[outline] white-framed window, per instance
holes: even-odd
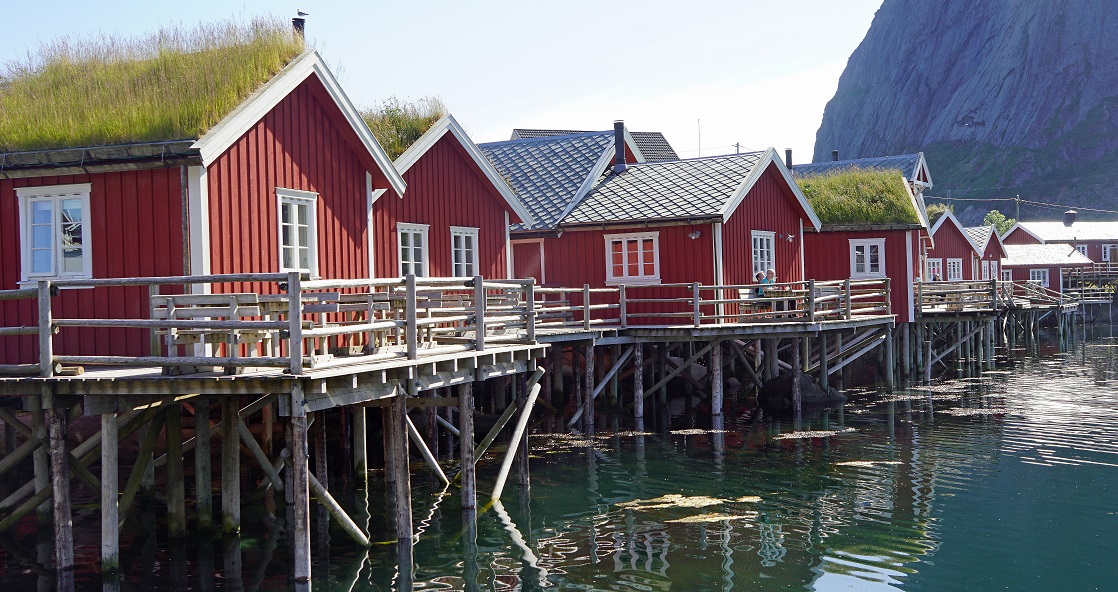
[[[947,275],[946,279],[949,281],[959,281],[963,279],[963,266],[961,258],[951,259],[950,258],[946,260],[947,268]]]
[[[1003,269],[1001,273],[1003,281],[1013,281],[1013,274],[1012,270]]]
[[[451,241],[453,277],[473,277],[479,275],[478,252],[478,238],[479,228],[450,226]]]
[[[998,261],[989,261],[990,272],[989,277],[983,279],[996,279],[998,276]]]
[[[614,283],[658,283],[660,279],[658,248],[658,232],[643,233],[605,234],[607,282]]]
[[[1113,261],[1118,262],[1118,244],[1105,244],[1101,246],[1101,261],[1106,262],[1111,262]]]
[[[56,278],[92,278],[92,265],[89,217],[90,210],[89,199],[91,184],[78,184],[16,188],[19,204],[21,255],[21,281],[33,281]]]
[[[1043,287],[1048,288],[1049,286],[1049,269],[1029,269],[1030,281],[1038,284]]]
[[[885,277],[885,239],[851,239],[850,244],[850,278],[866,278]]]
[[[277,187],[276,191],[278,206],[279,267],[281,272],[294,271],[306,272],[312,276],[318,276],[317,235],[317,225],[316,206],[318,198],[318,193]]]
[[[1080,244],[1076,244],[1078,245],[1075,245],[1075,249],[1081,253],[1082,255],[1087,256],[1087,245]]]
[[[401,277],[411,274],[418,276],[427,276],[429,272],[428,239],[429,225],[425,224],[397,223],[399,272]]]
[[[991,277],[991,262],[984,259],[981,263],[981,280],[989,280]]]
[[[943,260],[939,258],[929,258],[926,262],[926,281],[939,281],[943,280]]]
[[[758,231],[754,230],[751,234],[752,238],[752,268],[754,276],[757,272],[765,273],[769,269],[775,269],[775,233],[767,231]]]

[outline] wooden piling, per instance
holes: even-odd
[[[398,545],[411,547],[413,535],[408,435],[406,433],[406,396],[401,394],[392,398],[389,408],[389,428],[392,432],[393,458],[395,506],[395,523]],[[407,391],[409,395],[416,392],[415,379],[409,379],[407,383]]]
[[[118,449],[118,419],[116,413],[101,414],[102,441],[101,446],[101,569],[102,573],[110,574],[118,571],[120,566],[118,495],[119,480]]]
[[[589,344],[584,346],[585,377],[583,393],[584,411],[583,416],[585,428],[585,432],[589,435],[593,435],[595,431],[594,402],[595,378],[595,348],[593,342],[589,342]]]
[[[326,433],[326,411],[320,411],[315,414],[316,416],[315,422],[311,429],[312,433],[314,452],[315,468],[314,473],[321,483],[328,485],[329,481],[328,476],[328,467]]]
[[[221,398],[222,426],[221,424],[222,461],[221,465],[222,531],[228,534],[237,534],[240,529],[240,439],[237,425],[240,421],[238,410],[238,397],[228,395]]]
[[[52,396],[48,393],[42,397],[50,406],[46,411],[49,435],[49,452],[52,493],[52,506],[55,555],[55,569],[59,571],[70,570],[74,567],[72,521],[70,491],[70,477],[69,460],[66,448],[66,409],[54,408]],[[44,389],[51,388],[45,385]]]
[[[368,483],[367,440],[366,412],[365,407],[357,406],[351,409],[353,421],[353,468],[358,487],[366,487]]]
[[[296,582],[305,583],[310,581],[311,573],[309,492],[309,454],[307,438],[308,430],[303,387],[302,382],[296,382],[292,387],[290,398],[291,415],[288,419],[290,427],[289,441],[292,483],[290,489],[290,493],[293,500],[293,534],[294,578]]]
[[[472,383],[465,383],[458,386],[459,404],[460,457],[461,471],[461,488],[462,508],[468,510],[476,509],[476,478],[474,452],[474,428]]]
[[[819,335],[819,381],[821,388],[825,391],[829,390],[829,367],[828,332],[822,331]]]
[[[200,531],[205,532],[213,529],[212,492],[211,448],[210,408],[210,399],[205,398],[195,400],[195,436],[194,453],[196,526]]]
[[[894,371],[895,367],[894,337],[893,331],[887,331],[885,341],[885,372],[886,392],[890,393],[894,391],[895,383]]]
[[[177,539],[185,537],[187,533],[183,477],[184,473],[183,466],[181,416],[182,410],[180,404],[167,405],[165,423],[165,444],[167,456],[166,488],[168,519],[168,536],[172,539]]]
[[[635,431],[643,431],[644,427],[644,370],[643,366],[644,358],[644,351],[643,344],[638,342],[634,346],[633,363],[634,367],[633,382],[633,408],[635,427]]]
[[[791,348],[792,358],[792,368],[791,372],[792,376],[792,392],[794,419],[798,430],[802,417],[802,388],[800,382],[801,367],[800,358],[800,345],[797,340],[794,340]]]
[[[723,412],[724,382],[723,379],[723,363],[722,343],[716,340],[710,352],[710,366],[711,410],[712,419],[722,418]],[[689,369],[684,372],[690,372]]]
[[[520,441],[517,457],[517,475],[521,493],[525,493],[530,487],[529,460],[529,453],[528,438],[524,437]],[[528,373],[520,373],[516,378],[517,405],[522,413],[531,413],[527,407],[528,391],[527,381]],[[534,363],[529,362],[528,372],[535,372]],[[537,394],[542,390],[539,385],[535,389]],[[613,363],[616,363],[616,356]]]
[[[32,453],[33,459],[35,491],[36,495],[49,487],[51,482],[49,453],[46,446],[36,446]],[[31,409],[32,430],[35,438],[42,442],[46,442],[48,438],[48,432],[43,415],[42,400],[40,396],[36,395],[28,398],[28,404]],[[49,524],[51,520],[51,505],[45,501],[36,508],[39,525]]]

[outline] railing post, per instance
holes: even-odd
[[[884,279],[885,297],[885,301],[886,305],[887,315],[893,315],[891,296],[891,278],[887,277]]]
[[[809,279],[807,284],[808,292],[807,307],[808,321],[814,323],[816,315],[815,288],[815,279]]]
[[[844,283],[845,312],[845,319],[847,320],[851,319],[852,315],[851,285],[851,280],[847,278]]]
[[[417,300],[416,287],[416,279],[414,274],[407,274],[405,277],[405,336],[407,356],[410,360],[416,359],[418,355]]]
[[[998,298],[997,279],[991,279],[991,306],[992,310],[996,312],[998,309]]]
[[[483,351],[485,348],[485,333],[486,329],[485,316],[486,312],[487,296],[484,284],[484,279],[481,275],[473,277],[474,289],[474,318],[475,340],[475,351]]]
[[[692,282],[693,308],[693,322],[695,327],[700,327],[700,295],[699,291],[700,283],[696,282]]]
[[[287,273],[289,339],[288,348],[290,361],[289,370],[292,375],[299,375],[303,373],[303,349],[302,326],[301,297],[301,272],[293,271]]]
[[[626,286],[623,284],[619,286],[619,316],[620,326],[623,330],[627,328],[627,317]]]
[[[917,289],[915,308],[917,315],[922,316],[923,308],[923,297],[922,293],[924,281],[918,282],[916,287]]]
[[[38,281],[38,317],[39,339],[40,377],[53,377],[53,326],[51,310],[51,282],[47,280]]]
[[[583,324],[584,330],[589,330],[591,325],[590,320],[591,320],[590,313],[591,313],[590,306],[590,288],[589,284],[584,284],[583,291]]]
[[[536,339],[535,334],[535,323],[534,288],[534,278],[527,281],[524,288],[525,292],[526,308],[525,314],[527,338],[530,343],[535,343]]]

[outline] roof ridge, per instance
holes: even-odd
[[[512,140],[506,140],[478,143],[478,147],[486,147],[500,145],[507,145],[531,143],[535,142],[542,143],[562,139],[582,137],[591,137],[608,134],[612,134],[613,132],[600,131],[598,132],[581,132],[573,134],[546,136],[531,138],[523,138]]]

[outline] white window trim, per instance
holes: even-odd
[[[606,273],[606,283],[611,285],[630,284],[657,284],[661,283],[659,248],[659,232],[641,232],[636,233],[604,234]],[[618,277],[613,275],[611,242],[618,240],[641,240],[651,238],[653,241],[653,253],[654,275],[650,276],[641,275],[633,276],[622,276]],[[643,262],[638,262],[638,267],[643,267]]]
[[[317,204],[319,193],[286,188],[276,187],[277,227],[277,263],[281,272],[300,271],[307,271],[312,278],[319,278],[317,227]],[[310,270],[305,270],[299,267],[289,268],[283,266],[282,209],[284,203],[309,206],[308,226],[309,256]]]
[[[1087,244],[1077,244],[1073,247],[1078,251],[1082,254],[1082,255],[1087,256],[1088,246]]]
[[[932,281],[935,276],[939,275],[939,281],[943,280],[945,275],[944,268],[944,261],[940,258],[927,258],[925,267],[926,279],[928,281]],[[935,269],[933,269],[933,263],[934,265]]]
[[[849,239],[849,249],[850,279],[873,278],[882,278],[886,277],[885,238],[878,238],[876,239]],[[858,246],[867,246],[867,271],[862,273],[856,273],[856,265],[855,248]],[[880,272],[869,272],[869,262],[868,258],[869,252],[868,246],[877,245],[879,249],[880,261]]]
[[[1100,246],[1102,251],[1101,258],[1101,262],[1110,262],[1110,248],[1118,246],[1114,244],[1104,244]]]
[[[474,277],[480,275],[479,270],[479,246],[478,242],[479,236],[479,228],[473,227],[450,226],[450,247],[451,275],[455,277]],[[472,237],[472,245],[473,257],[472,268],[467,276],[456,276],[457,266],[457,262],[455,259],[454,236],[467,236]]]
[[[413,233],[417,232],[421,234],[422,240],[423,265],[425,273],[416,275],[425,277],[430,275],[431,267],[429,240],[428,236],[430,228],[430,224],[404,223],[397,223],[396,233],[397,243],[397,269],[399,277],[404,277],[403,269],[404,259],[400,242],[400,238],[401,233],[406,232]]]
[[[1048,288],[1050,284],[1049,270],[1046,268],[1031,268],[1029,271],[1029,281],[1034,282],[1043,287]],[[1034,272],[1041,272],[1043,275],[1043,280],[1034,280]]]
[[[1000,273],[1001,273],[1001,281],[1013,281],[1013,269],[1005,269],[1003,268]]]
[[[18,200],[19,232],[21,255],[20,284],[31,284],[42,280],[65,279],[87,279],[92,277],[92,255],[90,197],[91,183],[15,188]],[[52,219],[52,248],[54,273],[46,274],[33,274],[29,272],[31,265],[31,256],[29,226],[30,202],[37,199],[54,198],[56,202],[59,197],[80,199],[83,211],[82,232],[83,268],[82,272],[59,273],[57,235],[57,219]],[[53,216],[57,216],[57,203],[52,209]]]
[[[765,272],[770,268],[775,269],[775,255],[776,233],[771,231],[767,231],[751,230],[751,239],[750,262],[752,267],[755,259],[754,255],[755,247],[755,240],[758,238],[765,238],[769,239],[771,247],[771,252],[770,254],[772,258],[769,266],[762,270],[752,269],[751,279],[758,271]]]
[[[963,258],[946,258],[946,275],[945,279],[948,281],[961,281],[964,279],[963,274]],[[951,277],[952,263],[957,263],[958,277]]]

